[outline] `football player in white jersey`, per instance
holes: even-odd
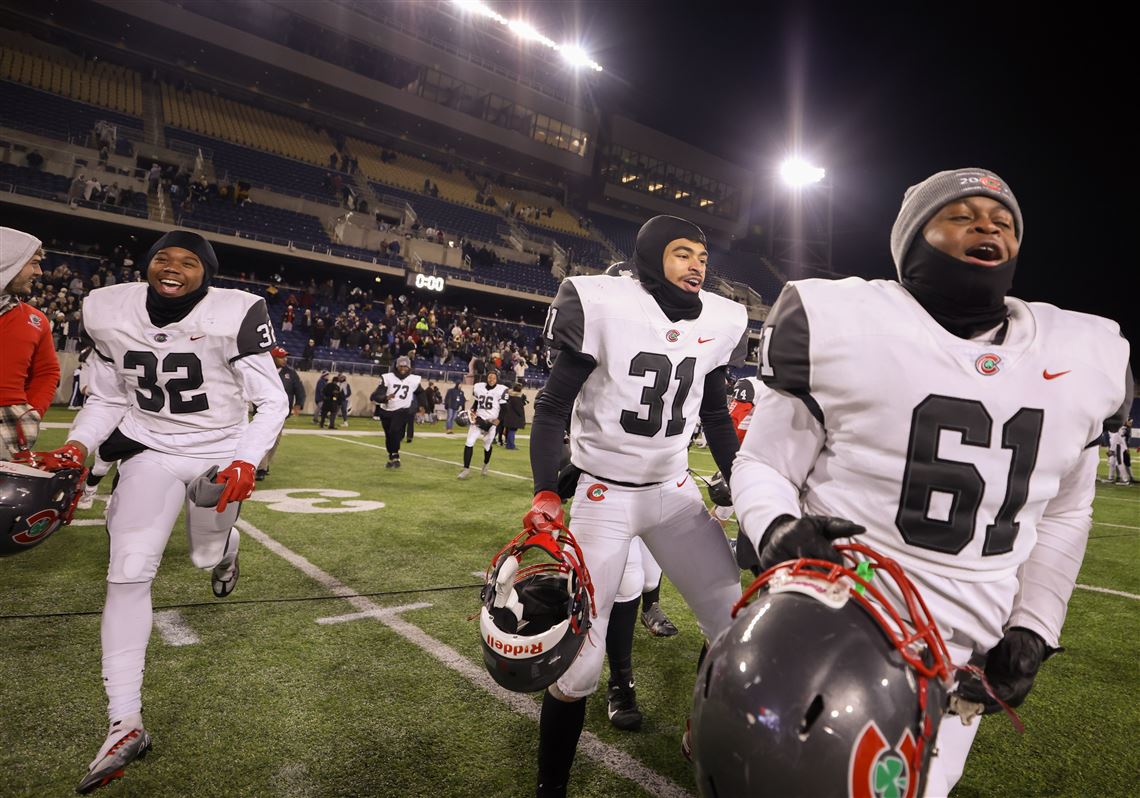
[[[388,459],[386,468],[401,468],[400,447],[406,431],[411,428],[421,392],[421,377],[412,373],[412,362],[407,356],[401,356],[395,360],[394,371],[383,375],[381,383],[371,397],[380,407],[380,418],[384,430]]]
[[[676,217],[658,216],[645,223],[637,235],[634,261],[638,280],[600,275],[564,279],[550,309],[544,333],[551,346],[560,350],[543,393],[537,402],[530,445],[535,494],[532,508],[523,519],[526,529],[543,530],[564,518],[556,488],[563,434],[570,419],[571,462],[582,472],[572,504],[571,525],[594,583],[597,614],[591,633],[604,640],[633,537],[640,537],[694,612],[705,635],[711,638],[729,625],[731,604],[740,596],[739,573],[721,529],[706,512],[700,493],[687,472],[689,439],[699,416],[717,463],[728,473],[738,444],[725,404],[726,367],[744,361],[747,313],[742,305],[701,290],[707,261],[706,237],[697,226]],[[604,651],[600,645],[587,645],[563,676],[546,692],[541,709],[537,795],[564,796],[585,712],[585,698],[597,689]]]
[[[458,475],[458,479],[467,479],[470,475],[470,466],[476,440],[482,438],[484,450],[484,459],[481,473],[484,477],[488,475],[496,429],[500,422],[500,411],[509,391],[508,385],[498,383],[498,371],[490,367],[485,374],[485,381],[474,384],[472,406],[469,411],[471,422],[465,443],[463,459],[463,468]]]
[[[82,462],[97,445],[103,461],[120,460],[119,479],[107,509],[110,554],[106,602],[102,620],[102,676],[108,699],[109,733],[77,790],[85,794],[122,775],[124,767],[149,749],[151,737],[143,727],[141,693],[146,648],[152,625],[151,586],[175,521],[184,506],[191,559],[196,567],[210,570],[213,594],[224,598],[238,581],[238,531],[233,527],[242,500],[253,492],[255,466],[275,441],[288,413],[288,402],[269,352],[275,343],[264,300],[246,292],[208,286],[217,269],[217,257],[208,241],[196,233],[174,230],[161,237],[147,254],[147,283],[124,283],[92,291],[83,304],[84,326],[93,343],[87,402],[73,423],[67,444],[49,455],[54,460]],[[215,507],[202,507],[188,501],[188,488],[211,469],[220,494]],[[259,409],[252,421],[247,419],[250,401]]]
[[[1088,535],[1101,430],[1132,398],[1128,343],[1111,320],[1008,297],[1023,233],[1022,214],[1010,188],[991,171],[969,168],[938,173],[907,191],[890,239],[900,281],[812,280],[788,282],[768,318],[761,343],[761,390],[730,482],[742,529],[757,547],[761,568],[801,556],[837,560],[830,541],[860,532],[859,541],[902,564],[929,606],[957,664],[980,663],[997,697],[1013,707],[1023,702],[1043,661],[1055,650]],[[925,795],[944,797],[958,780],[979,724],[948,719],[941,724]],[[999,705],[974,678],[961,679],[952,709],[996,711]]]

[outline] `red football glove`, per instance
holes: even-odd
[[[255,466],[245,461],[236,460],[216,475],[215,482],[225,484],[216,508],[217,512],[224,512],[229,502],[240,502],[248,498],[253,492],[255,485]]]
[[[83,468],[86,454],[80,447],[71,442],[57,449],[47,452],[36,452],[30,453],[34,465],[38,468],[52,472],[70,468]]]
[[[564,519],[561,497],[554,491],[545,490],[538,493],[534,496],[531,510],[524,515],[523,522],[524,530],[532,534],[544,532],[554,535],[557,531],[555,525],[561,525]]]

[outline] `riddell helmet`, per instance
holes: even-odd
[[[520,534],[498,553],[488,569],[481,595],[480,630],[485,664],[491,676],[500,686],[515,692],[528,693],[542,690],[552,684],[569,668],[586,640],[593,608],[593,587],[579,548],[571,533],[563,527],[556,537],[546,532]],[[547,561],[520,567],[522,557],[532,550],[549,557]]]
[[[848,796],[858,798],[888,795],[909,798],[921,795],[939,724],[947,704],[953,666],[941,636],[918,592],[898,564],[861,545],[837,546],[848,562],[845,566],[805,558],[775,566],[756,579],[733,609],[734,622],[713,644],[698,673],[690,721],[698,791],[707,798],[731,796]],[[885,595],[892,595],[904,605],[905,619]]]
[[[12,555],[28,550],[43,542],[62,525],[70,523],[87,472],[85,468],[70,468],[52,472],[19,463],[5,461],[0,463],[0,556]]]

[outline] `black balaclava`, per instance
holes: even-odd
[[[665,279],[663,260],[666,246],[673,240],[684,239],[699,242],[707,247],[707,240],[702,230],[694,224],[673,216],[661,215],[651,219],[642,226],[637,236],[633,261],[638,278],[643,286],[654,298],[667,317],[672,321],[697,318],[703,309],[699,294],[687,292]]]
[[[165,234],[150,248],[144,259],[148,284],[146,303],[146,308],[151,322],[155,327],[163,327],[181,320],[206,296],[212,277],[217,274],[218,268],[217,258],[210,242],[199,234],[183,230],[174,230]],[[163,297],[150,284],[149,273],[150,263],[159,251],[170,247],[179,247],[193,252],[203,264],[204,271],[202,283],[197,289],[181,297]]]
[[[1004,204],[1013,216],[1016,238],[1020,244],[1024,233],[1024,223],[1018,202],[1007,184],[992,171],[981,168],[962,168],[940,172],[907,189],[897,218],[891,231],[891,251],[902,285],[939,324],[956,336],[966,338],[997,326],[1007,319],[1008,312],[1003,300],[1011,288],[1017,261],[1016,256],[997,266],[987,267],[959,260],[938,250],[926,241],[922,231],[927,222],[948,203],[972,196],[986,196]]]
[[[987,267],[959,260],[933,247],[919,232],[903,263],[901,282],[908,291],[941,326],[956,336],[967,338],[996,326],[1007,318],[1008,312],[1004,299],[1011,288],[1017,261],[1016,256],[997,266]]]

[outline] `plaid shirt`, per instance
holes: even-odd
[[[33,449],[38,435],[41,418],[38,412],[32,409],[27,403],[0,407],[0,460],[10,460],[13,452],[22,448],[19,443],[20,432],[22,432],[26,448]]]

